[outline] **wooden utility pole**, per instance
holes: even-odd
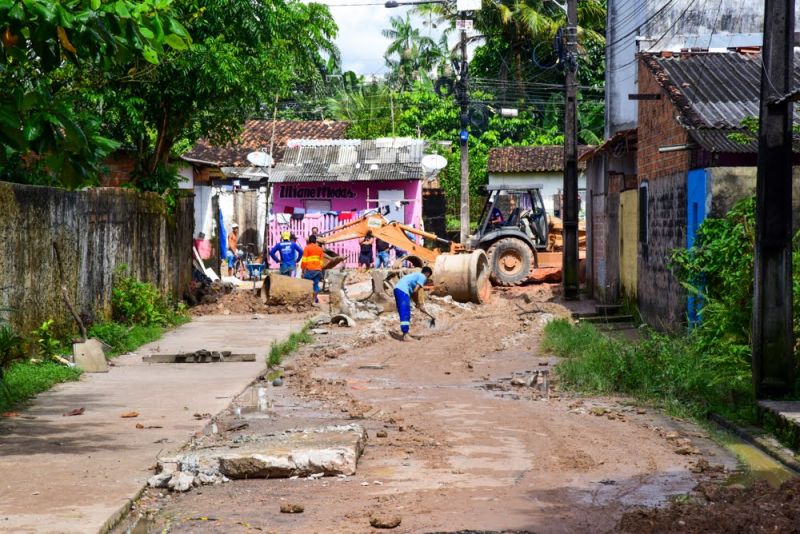
[[[567,0],[567,22],[565,34],[566,43],[565,66],[565,96],[564,163],[564,182],[563,186],[564,202],[563,225],[563,244],[562,275],[564,298],[568,300],[577,300],[579,296],[578,214],[579,201],[578,190],[577,145],[577,0]]]
[[[761,82],[757,183],[756,228],[752,336],[752,370],[756,398],[779,397],[792,391],[794,368],[792,318],[792,133],[793,105],[786,95],[792,91],[795,1],[791,0],[765,0]]]
[[[460,31],[460,53],[461,57],[458,87],[458,97],[460,108],[460,197],[460,243],[466,244],[470,228],[470,208],[468,144],[469,105],[468,90],[467,36],[465,28]],[[463,12],[461,19],[465,18]]]

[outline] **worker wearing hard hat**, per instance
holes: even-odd
[[[280,274],[290,276],[294,271],[299,260],[303,254],[303,250],[296,242],[291,240],[291,234],[288,230],[281,232],[281,241],[273,246],[269,253],[270,257],[279,265],[279,270]]]

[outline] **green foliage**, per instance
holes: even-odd
[[[116,273],[114,287],[112,291],[112,313],[115,320],[127,325],[158,326],[164,327],[178,324],[185,315],[185,309],[179,307],[175,309],[153,284],[141,281],[127,274],[127,266],[121,264]]]
[[[755,416],[751,380],[751,331],[755,226],[755,200],[751,198],[738,202],[722,219],[707,218],[698,230],[693,248],[686,250],[678,250],[673,253],[671,266],[678,280],[702,302],[700,323],[692,328],[688,336],[678,337],[648,332],[640,343],[629,343],[604,336],[592,327],[584,324],[575,327],[563,321],[549,324],[545,329],[544,347],[565,358],[559,365],[559,373],[566,386],[598,393],[625,393],[644,399],[661,402],[677,410],[686,409],[697,416],[712,411],[747,420]],[[793,254],[793,288],[795,337],[800,331],[800,247],[795,246]]]
[[[104,134],[97,110],[86,109],[80,105],[86,88],[101,86],[126,73],[127,66],[140,60],[156,65],[169,49],[184,49],[192,41],[183,25],[172,16],[172,0],[117,0],[111,3],[92,0],[74,0],[67,2],[54,2],[50,0],[0,1],[0,24],[3,45],[0,49],[0,80],[5,88],[0,97],[0,179],[76,187],[96,182],[102,159],[119,145]]]
[[[109,347],[105,352],[107,357],[111,357],[130,352],[142,345],[159,339],[164,332],[162,327],[154,325],[125,325],[114,322],[104,322],[94,324],[89,328],[88,333],[89,337],[93,337],[99,339]]]
[[[574,326],[563,319],[549,323],[545,328],[542,348],[563,358],[557,367],[560,380],[565,387],[593,394],[628,394],[640,400],[656,403],[679,415],[705,416],[710,410],[749,419],[754,413],[749,382],[731,381],[728,373],[720,374],[720,370],[730,370],[699,353],[694,339],[677,337],[646,331],[641,342],[630,342],[606,336],[591,325],[584,323]]]
[[[336,65],[339,51],[332,45],[337,29],[327,7],[320,4],[308,4],[293,0],[257,0],[250,2],[232,2],[225,0],[183,0],[176,5],[177,13],[195,39],[190,47],[157,66],[134,65],[136,84],[125,78],[99,89],[94,98],[107,109],[107,126],[127,146],[135,147],[140,165],[139,180],[159,172],[159,167],[165,166],[176,145],[186,146],[203,137],[220,144],[233,140],[239,133],[245,120],[262,113],[262,106],[275,101],[276,96],[288,93],[294,88],[319,84],[331,62]]]
[[[54,333],[52,329],[54,322],[53,318],[44,322],[39,328],[35,329],[32,333],[35,339],[37,350],[37,355],[41,360],[46,361],[52,360],[57,356],[65,352],[66,348]]]
[[[751,379],[751,331],[754,267],[755,225],[755,198],[740,200],[722,219],[709,218],[699,227],[693,248],[686,250],[677,250],[673,253],[671,266],[676,277],[687,289],[701,301],[701,322],[693,329],[691,337],[697,352],[715,372],[715,380],[728,384],[734,389],[748,389]],[[795,236],[793,251],[793,270],[794,334],[796,340],[800,330],[800,266],[800,236]],[[800,352],[795,344],[795,353],[800,359]]]
[[[430,79],[431,71],[449,57],[446,40],[443,49],[429,37],[423,35],[418,28],[413,27],[409,13],[405,17],[393,16],[390,20],[391,29],[383,29],[382,34],[391,41],[384,56],[387,65],[391,70],[387,80],[395,87],[403,89],[410,88],[415,82]]]
[[[755,243],[755,199],[749,198],[737,203],[723,219],[707,218],[699,228],[693,247],[688,250],[677,250],[673,253],[671,266],[676,277],[691,293],[702,299],[702,324],[696,333],[708,351],[740,351],[735,347],[745,347],[749,352],[752,309],[753,279],[753,255]]]
[[[17,404],[30,398],[43,391],[50,389],[53,385],[63,382],[77,380],[82,373],[79,369],[62,365],[51,361],[35,362],[19,362],[12,364],[5,374],[4,379],[6,387],[0,389],[0,411],[5,411],[12,408]]]
[[[267,360],[268,365],[273,367],[279,365],[282,361],[284,357],[293,353],[303,344],[309,343],[313,341],[313,337],[309,332],[311,324],[307,323],[301,331],[292,333],[286,340],[279,342],[274,341],[271,345]]]
[[[16,361],[23,357],[23,338],[17,334],[12,327],[6,324],[0,324],[0,390],[4,390],[7,388],[4,377],[6,369]]]

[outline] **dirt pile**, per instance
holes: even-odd
[[[699,502],[674,503],[664,509],[639,510],[627,513],[621,518],[617,531],[627,533],[661,533],[670,532],[693,533],[735,532],[744,533],[767,532],[800,532],[800,479],[793,479],[776,488],[772,488],[765,481],[758,481],[751,487],[746,489],[739,485],[723,486],[709,483],[698,485],[697,490],[701,496]]]
[[[272,306],[265,305],[258,294],[251,290],[234,290],[233,292],[220,296],[215,302],[202,304],[190,308],[190,312],[193,316],[214,315],[228,315],[262,313],[267,314],[294,313],[308,311],[316,308],[310,305]]]

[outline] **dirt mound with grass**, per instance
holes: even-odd
[[[693,533],[713,533],[732,532],[745,533],[768,532],[800,532],[800,479],[796,478],[783,483],[779,488],[773,488],[763,481],[758,481],[749,489],[739,485],[721,486],[710,484],[702,484],[696,489],[700,495],[699,501],[676,503],[662,509],[639,510],[627,513],[621,518],[617,531],[627,533],[666,533],[670,532]]]

